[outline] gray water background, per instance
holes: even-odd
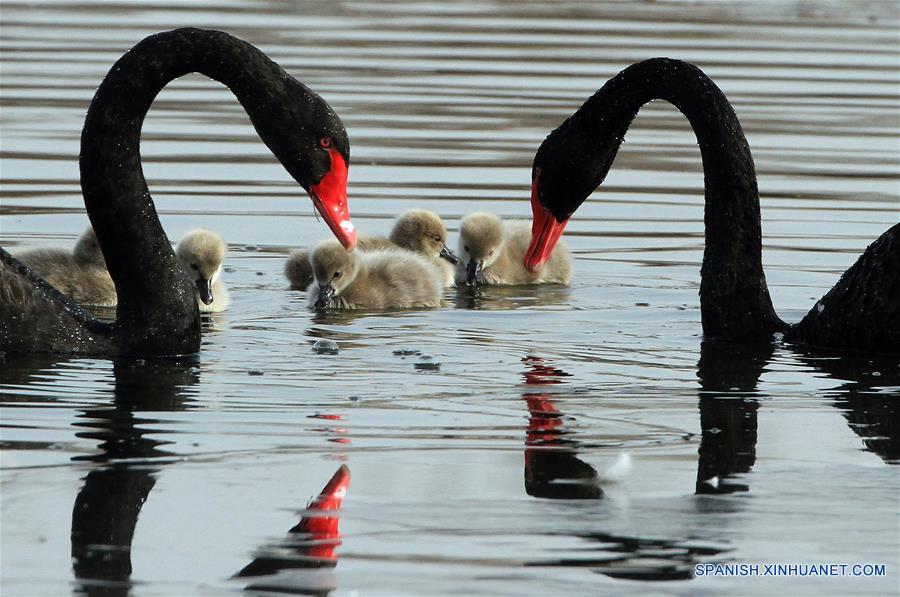
[[[276,581],[293,590],[372,594],[896,594],[900,563],[897,405],[900,381],[897,360],[842,358],[782,346],[740,347],[702,343],[697,293],[703,244],[700,154],[686,120],[669,104],[653,103],[639,114],[604,186],[577,212],[566,233],[578,270],[571,288],[486,289],[479,297],[448,291],[446,309],[375,314],[311,315],[300,293],[287,291],[281,272],[287,251],[329,236],[304,194],[259,141],[242,109],[225,88],[202,77],[189,75],[163,90],[145,122],[141,147],[145,173],[170,239],[198,225],[218,230],[229,243],[226,275],[233,307],[207,320],[200,359],[189,363],[117,362],[94,358],[7,358],[0,371],[2,590],[3,595],[214,595],[240,592],[251,580],[230,578],[260,553],[288,562]],[[350,200],[353,219],[363,233],[387,233],[394,215],[412,206],[433,209],[445,218],[454,240],[459,217],[477,209],[527,218],[531,159],[542,139],[611,76],[634,61],[662,55],[689,60],[704,68],[732,100],[754,152],[761,193],[765,267],[776,310],[796,322],[871,242],[900,216],[897,7],[891,2],[376,3],[312,2],[4,2],[0,14],[0,233],[3,247],[70,246],[87,224],[78,184],[77,154],[84,113],[103,74],[124,51],[147,34],[184,25],[222,28],[255,44],[326,99],[343,118],[351,138]],[[354,475],[341,517],[342,544],[335,569],[294,568],[284,535],[341,462]],[[884,578],[779,578],[691,577],[694,563],[884,563]],[[595,469],[602,498],[561,501],[553,475]],[[73,542],[73,529],[112,527],[111,545]],[[439,371],[417,370],[418,356],[394,355],[403,346],[418,349],[440,363]],[[315,355],[310,345],[321,337],[339,342],[339,355]],[[529,402],[553,406],[561,418],[535,416],[529,433]],[[78,510],[87,502],[101,510],[96,521]]]

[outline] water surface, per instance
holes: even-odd
[[[173,240],[195,226],[213,227],[229,241],[230,311],[206,320],[201,355],[181,362],[6,356],[2,369],[2,594],[227,595],[251,586],[295,592],[389,594],[734,593],[887,594],[898,585],[898,409],[900,369],[896,360],[841,357],[772,345],[748,347],[702,342],[697,294],[703,243],[700,155],[686,121],[673,107],[655,102],[640,113],[605,184],[566,229],[578,273],[571,288],[488,289],[477,295],[448,291],[446,308],[434,311],[311,315],[300,293],[287,291],[281,271],[287,251],[328,236],[304,194],[270,155],[227,89],[194,75],[165,88],[146,119],[142,141],[145,171],[166,231]],[[87,224],[78,184],[77,158],[81,123],[94,89],[119,55],[148,33],[185,25],[219,27],[253,42],[329,101],[345,120],[352,143],[350,194],[354,221],[364,233],[386,233],[395,214],[414,206],[443,214],[454,238],[460,216],[476,209],[529,218],[530,162],[541,140],[610,76],[639,59],[665,55],[695,62],[716,80],[734,104],[755,155],[762,200],[765,267],[775,307],[795,322],[877,236],[898,219],[898,15],[894,3],[544,3],[42,2],[3,2],[1,121],[2,245],[10,249],[72,244]],[[287,533],[342,462],[354,476],[341,513],[337,566],[309,567],[309,547]],[[884,563],[890,575],[880,578],[712,578],[693,575],[695,562]],[[276,563],[265,577],[234,576],[259,560]],[[338,355],[315,354],[310,345],[321,337],[340,343]],[[420,354],[393,354],[406,347],[434,357],[439,370],[417,370]]]

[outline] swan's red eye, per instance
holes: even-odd
[[[319,138],[318,144],[321,148],[328,149],[332,147],[332,139],[327,136],[323,136]]]

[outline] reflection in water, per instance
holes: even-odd
[[[742,393],[755,393],[760,375],[772,356],[775,347],[772,343],[752,344],[736,344],[704,340],[701,345],[698,375],[701,386],[699,398],[701,437],[695,490],[697,494],[730,493],[737,491],[749,491],[749,485],[730,479],[734,475],[749,472],[755,462],[756,453],[758,400]]]
[[[705,545],[689,540],[672,540],[636,537],[604,533],[591,533],[579,536],[591,544],[599,544],[594,548],[602,552],[601,556],[593,558],[562,559],[551,562],[539,562],[527,564],[535,566],[570,566],[591,568],[593,572],[614,578],[649,581],[687,580],[693,577],[695,565],[707,558],[727,552],[727,549],[710,544]]]
[[[68,355],[16,353],[0,353],[0,396],[6,404],[19,401],[40,399],[40,393],[34,392],[26,397],[15,391],[20,388],[39,389],[46,384],[47,379],[55,369],[63,369],[75,359]],[[57,390],[56,395],[64,393],[69,388],[60,380],[54,380],[54,384],[49,388]],[[90,370],[93,363],[85,363],[84,368]]]
[[[350,444],[352,441],[348,434],[348,428],[340,426],[333,427],[323,427],[310,429],[317,433],[322,433],[329,436],[327,441],[340,444]],[[345,416],[337,414],[323,414],[319,414],[309,415],[308,418],[317,419],[328,421],[343,421]],[[345,458],[345,455],[338,455],[339,458]]]
[[[234,578],[247,577],[267,577],[258,579],[247,586],[248,590],[283,592],[295,594],[325,595],[336,588],[336,582],[330,571],[318,570],[324,568],[334,568],[337,564],[336,547],[341,544],[341,535],[339,531],[340,509],[349,487],[350,471],[346,465],[341,465],[317,497],[312,500],[303,512],[300,522],[288,531],[289,536],[281,541],[264,547],[256,558],[236,574]]]
[[[554,499],[596,499],[602,497],[603,492],[597,483],[597,473],[594,468],[577,457],[579,441],[564,437],[570,433],[564,426],[563,414],[556,409],[549,393],[533,392],[524,392],[523,397],[527,404],[530,415],[528,426],[526,430],[524,479],[526,492],[531,496]],[[523,372],[526,385],[549,385],[561,383],[560,378],[569,375],[562,370],[544,364],[541,358],[529,355],[521,360],[530,368]]]
[[[282,268],[288,247],[312,243],[328,234],[301,190],[272,158],[234,99],[220,84],[195,75],[175,82],[154,102],[141,142],[144,168],[168,234],[174,238],[198,225],[213,227],[231,242],[227,276],[235,307],[204,326],[202,383],[190,391],[198,408],[172,416],[122,409],[121,432],[132,426],[142,446],[121,445],[120,454],[148,449],[154,457],[42,467],[87,451],[116,451],[113,438],[71,441],[72,431],[99,433],[97,428],[71,426],[78,410],[110,399],[114,379],[111,362],[77,358],[46,374],[11,380],[0,362],[4,447],[14,444],[7,475],[17,480],[4,495],[4,573],[20,579],[21,592],[65,593],[73,575],[70,562],[47,556],[55,545],[29,539],[61,530],[44,505],[69,513],[75,496],[45,490],[76,476],[119,466],[164,467],[143,479],[168,483],[174,500],[198,484],[211,494],[226,494],[236,535],[249,536],[258,518],[239,505],[256,503],[260,486],[248,481],[242,454],[254,454],[255,472],[266,479],[281,474],[284,459],[301,471],[344,448],[309,428],[347,427],[353,434],[354,480],[367,492],[354,525],[365,536],[334,572],[346,593],[378,574],[378,593],[425,593],[449,575],[472,592],[596,593],[602,557],[618,561],[616,571],[653,561],[653,549],[666,549],[646,574],[702,556],[687,540],[738,547],[740,555],[770,553],[787,543],[796,559],[853,552],[875,557],[896,554],[896,513],[885,512],[896,492],[896,447],[897,429],[886,390],[822,378],[832,363],[809,364],[787,348],[776,347],[776,360],[757,385],[761,394],[728,398],[727,380],[699,395],[696,282],[703,250],[702,175],[696,141],[678,109],[654,103],[641,112],[604,186],[566,230],[579,275],[571,290],[540,287],[484,288],[469,310],[448,290],[446,309],[384,314],[308,314],[303,294],[286,291]],[[442,2],[143,2],[2,2],[2,142],[0,244],[21,247],[71,245],[87,223],[76,169],[85,104],[113,61],[147,33],[187,25],[215,25],[251,40],[338,108],[352,132],[351,200],[360,233],[387,233],[397,213],[416,206],[442,214],[455,239],[460,216],[478,208],[509,218],[529,217],[530,166],[540,140],[611,76],[646,53],[684,58],[706,67],[735,104],[754,152],[763,194],[765,256],[773,298],[780,309],[805,309],[835,282],[853,258],[896,219],[897,10],[892,2]],[[562,501],[529,497],[522,488],[523,449],[537,457],[570,449],[602,474],[605,456],[620,449],[595,439],[594,424],[608,430],[619,414],[636,451],[635,473],[618,487],[603,479],[604,499]],[[824,422],[822,461],[807,463],[765,445],[772,466],[751,465],[752,432],[736,422],[805,432],[804,412]],[[144,550],[135,539],[135,593],[207,594],[221,579],[198,567],[194,578],[171,579],[160,548]],[[563,413],[558,437],[581,445],[524,446],[527,392],[544,392]],[[576,375],[555,386],[509,387],[522,381],[520,357],[529,349]],[[162,463],[186,445],[151,443],[199,434],[204,454],[184,476]],[[390,351],[408,345],[442,359],[442,372],[422,375]],[[224,563],[227,577],[252,559],[232,560],[249,546],[209,544],[205,560]],[[594,557],[589,569],[521,570],[521,560]],[[751,492],[695,495],[696,481],[711,476],[751,486]],[[706,429],[698,473],[696,445],[654,443],[671,430]],[[414,557],[391,561],[393,531],[401,526],[414,528],[397,540],[413,555],[438,551],[449,565]],[[340,355],[312,355],[309,344],[322,336],[340,342]],[[828,591],[848,593],[861,588],[859,579],[830,579]],[[490,483],[491,470],[511,466],[513,488]],[[814,525],[788,505],[804,487],[803,510],[828,524]],[[715,592],[747,592],[746,580],[722,578]],[[178,525],[180,512],[156,509],[153,523]],[[306,418],[318,412],[353,414],[347,423]],[[689,593],[703,590],[682,583],[648,590]],[[715,423],[717,409],[732,410],[734,424]],[[493,567],[487,570],[466,561],[483,554]],[[621,592],[642,590],[635,581],[621,581]],[[417,491],[395,497],[409,477]],[[487,577],[502,579],[503,587],[474,583]],[[866,587],[874,595],[894,588]]]
[[[756,393],[759,378],[772,358],[775,349],[773,344],[735,344],[711,341],[703,341],[698,366],[701,389],[699,402],[702,436],[699,452],[696,493],[701,494],[750,491],[746,482],[735,482],[729,477],[750,471],[755,461],[758,400],[746,394]],[[877,454],[888,463],[900,463],[900,362],[895,358],[818,351],[813,348],[794,348],[803,362],[832,378],[845,381],[839,388],[828,392],[835,395],[833,405],[844,411],[849,427],[862,438],[866,449]]]
[[[542,307],[566,304],[570,299],[570,288],[565,286],[543,285],[531,286],[460,286],[448,292],[447,298],[451,306],[458,309],[481,310],[510,310]]]
[[[76,592],[91,596],[124,596],[130,593],[131,559],[131,546],[139,513],[156,481],[155,474],[160,467],[139,464],[134,460],[158,459],[172,454],[158,448],[167,442],[150,437],[148,426],[160,423],[157,419],[135,417],[135,411],[171,411],[188,409],[191,401],[187,396],[187,390],[198,382],[199,372],[195,360],[122,360],[114,362],[115,389],[113,407],[84,410],[77,425],[91,430],[77,433],[78,437],[99,440],[99,454],[72,458],[101,464],[87,475],[75,501],[72,514],[71,551],[75,576],[78,580]]]
[[[866,449],[876,454],[889,464],[900,464],[900,359],[847,353],[816,352],[811,349],[797,349],[801,360],[828,376],[846,382],[834,392],[834,406],[843,411],[849,426],[861,438]]]
[[[132,569],[131,556],[131,545],[138,516],[143,505],[156,480],[153,474],[159,469],[134,469],[122,463],[108,468],[94,470],[86,477],[73,506],[71,537],[71,552],[74,573],[77,580],[76,593],[91,596],[123,596],[129,594]]]
[[[367,317],[384,315],[389,312],[380,312],[356,310],[343,310],[331,309],[312,312],[309,320],[310,324],[305,333],[307,340],[311,345],[316,339],[328,339],[339,343],[341,348],[360,348],[366,345],[366,334],[346,330],[357,320]]]
[[[156,481],[156,473],[172,454],[160,448],[169,442],[151,436],[159,435],[160,420],[135,416],[136,411],[172,411],[190,408],[189,389],[200,381],[196,360],[116,360],[114,364],[114,406],[85,410],[76,425],[88,429],[75,435],[99,441],[99,453],[76,457],[72,460],[93,462],[101,465],[88,473],[76,497],[72,515],[71,546],[77,593],[102,597],[125,596],[131,592],[131,546],[140,511]],[[285,569],[334,567],[337,561],[334,551],[340,543],[337,514],[349,485],[350,471],[343,464],[319,495],[309,505],[298,525],[291,529],[289,539],[266,550],[266,555],[258,557],[236,576],[274,575]],[[326,577],[314,575],[303,580],[301,588],[293,578],[289,591],[324,595],[335,587],[333,581],[326,581]],[[247,588],[273,588],[266,582],[256,583]],[[325,419],[333,420],[335,415],[320,415]],[[347,441],[343,436],[334,441]]]
[[[543,566],[582,567],[613,578],[649,581],[692,579],[695,564],[705,558],[724,553],[727,549],[709,544],[704,545],[690,537],[683,539],[664,539],[619,535],[606,532],[593,532],[576,535],[588,543],[591,554],[579,557],[527,563],[528,566]],[[568,432],[564,427],[563,415],[554,406],[549,393],[527,392],[522,396],[528,405],[530,417],[526,433],[525,466],[525,487],[528,495],[556,499],[597,499],[603,496],[596,470],[576,456],[579,442],[563,438]],[[522,359],[529,368],[523,374],[527,385],[553,385],[561,383],[568,374],[537,357],[529,356]],[[726,461],[732,447],[729,442],[707,441],[705,432],[701,447],[701,468],[705,459],[714,462]],[[722,412],[719,404],[701,401],[701,419],[710,423],[741,416],[727,408]],[[754,410],[752,441],[748,435],[744,439],[750,442],[750,453],[755,455],[755,407]],[[742,433],[730,434],[737,442]],[[720,383],[727,378],[728,372],[724,371]]]

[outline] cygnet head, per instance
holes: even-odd
[[[101,267],[105,267],[105,261],[100,246],[93,228],[89,226],[78,240],[73,250],[73,256],[78,263]]]
[[[460,259],[446,246],[447,234],[445,226],[439,215],[431,211],[422,209],[413,209],[402,214],[397,220],[390,235],[390,240],[398,246],[427,256],[434,259],[442,258],[456,265]]]
[[[186,234],[178,244],[176,248],[176,255],[190,278],[195,284],[201,301],[208,306],[214,301],[212,286],[220,274],[222,264],[226,250],[226,244],[218,234],[205,229],[195,229]]]
[[[466,283],[471,285],[477,282],[483,269],[490,266],[498,258],[504,239],[502,222],[496,215],[484,212],[477,212],[464,217],[460,224],[459,252],[460,258],[466,267]]]
[[[359,269],[359,258],[355,253],[346,249],[337,240],[327,240],[315,247],[310,256],[314,276],[318,286],[318,298],[314,305],[316,309],[326,308],[332,297],[341,293],[357,276]]]

